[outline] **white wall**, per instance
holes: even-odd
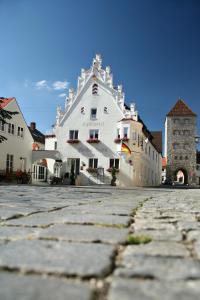
[[[56,137],[52,135],[53,136],[49,136],[45,138],[45,150],[56,150],[55,147],[55,142],[57,142],[57,138]],[[53,174],[54,174],[54,168],[55,160],[53,159],[48,158],[45,160],[47,160],[48,176],[49,176]]]
[[[23,157],[26,161],[26,170],[27,172],[30,168],[31,170],[32,150],[32,146],[33,140],[29,130],[21,112],[17,103],[15,99],[14,99],[4,108],[7,110],[13,111],[17,111],[20,113],[18,114],[13,116],[11,120],[7,120],[7,122],[14,124],[15,131],[13,136],[13,134],[8,133],[8,127],[7,123],[5,126],[5,130],[4,132],[0,131],[0,134],[6,137],[7,141],[2,142],[0,145],[0,170],[6,170],[6,162],[7,154],[13,155],[14,157],[14,162],[13,171],[16,171],[17,169],[21,169],[22,164],[22,160],[19,159]],[[17,128],[18,126],[23,127],[24,131],[23,137],[21,137],[17,136]]]
[[[62,161],[67,161],[67,158],[80,158],[80,162],[86,165],[84,169],[88,168],[88,158],[98,158],[98,166],[104,168],[105,170],[109,168],[109,159],[111,158],[118,157],[117,150],[117,146],[114,142],[116,135],[116,126],[118,121],[123,118],[123,114],[112,95],[103,85],[98,82],[99,87],[99,91],[98,95],[92,95],[92,86],[95,81],[91,80],[84,88],[83,95],[74,108],[68,115],[64,121],[55,130],[58,142],[58,149],[62,156]],[[87,143],[89,136],[89,129],[99,129],[99,134],[100,144],[91,144]],[[67,141],[69,138],[69,130],[78,130],[80,143],[76,144],[68,144]],[[97,108],[97,116],[96,120],[90,120],[90,114],[91,108]],[[80,111],[83,106],[86,112],[83,115]],[[104,107],[107,107],[107,113],[104,112]]]

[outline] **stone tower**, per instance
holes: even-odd
[[[177,181],[181,182],[185,184],[194,185],[196,184],[196,145],[195,141],[196,131],[196,115],[185,103],[182,99],[179,99],[175,105],[166,116],[165,127],[165,156],[167,160],[167,165],[166,172],[167,180],[173,181]],[[181,180],[178,174],[182,174]]]

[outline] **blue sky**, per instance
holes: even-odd
[[[200,0],[81,0],[0,0],[0,37],[1,42],[0,53],[0,96],[7,97],[16,96],[27,122],[36,121],[39,131],[47,132],[55,121],[56,106],[64,103],[64,98],[59,96],[66,93],[69,86],[76,87],[76,82],[81,68],[88,68],[91,64],[96,52],[103,56],[103,66],[110,65],[113,73],[115,85],[122,84],[124,88],[127,103],[135,101],[140,115],[150,130],[158,130],[163,129],[165,116],[180,96],[200,117]]]

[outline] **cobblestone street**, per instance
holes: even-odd
[[[45,187],[23,186],[0,186],[1,197],[0,206],[0,300],[76,300],[145,300],[149,299],[176,300],[197,300],[200,296],[200,190],[168,189],[120,189],[108,187]]]

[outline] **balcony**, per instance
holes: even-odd
[[[91,139],[91,138],[87,140],[87,143],[91,143],[89,144],[94,143],[99,143],[101,141],[97,138],[95,138]]]
[[[72,144],[76,144],[80,142],[78,139],[70,139],[66,141],[68,142],[66,143]]]

